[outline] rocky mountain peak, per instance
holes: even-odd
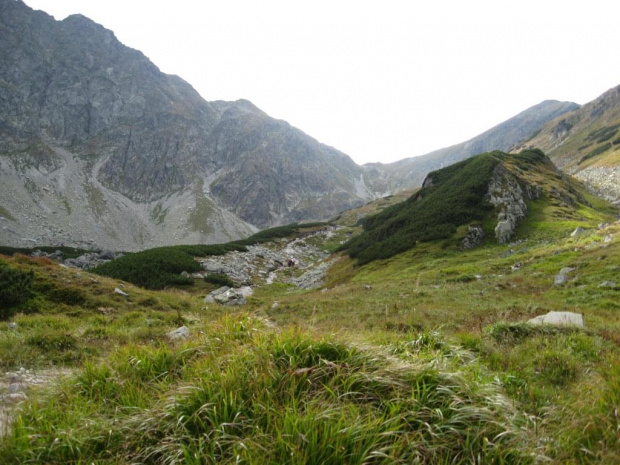
[[[81,231],[78,243],[85,237],[98,237],[102,246],[131,249],[160,244],[160,231],[179,231],[169,236],[169,243],[184,241],[202,242],[233,238],[253,232],[255,226],[265,227],[298,221],[323,219],[382,194],[372,186],[372,179],[346,155],[320,143],[285,122],[271,118],[247,100],[206,102],[190,85],[177,76],[165,75],[145,55],[120,43],[111,31],[83,16],[75,14],[59,22],[45,13],[33,11],[20,1],[0,0],[0,60],[0,155],[0,178],[11,190],[0,194],[0,208],[13,218],[7,241],[21,246],[25,236],[34,236],[33,241],[46,240],[54,235],[42,219],[36,227],[26,218],[38,212],[56,215],[60,225],[63,215],[88,217],[89,228],[109,220],[111,226],[105,232]],[[120,217],[140,218],[140,227],[117,240]],[[78,182],[69,189],[64,180],[69,176]]]

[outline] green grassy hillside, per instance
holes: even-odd
[[[578,172],[591,166],[610,167],[620,165],[620,86],[610,90],[591,102],[565,115],[561,116],[544,126],[541,130],[522,143],[522,147],[536,147],[544,150],[554,162],[563,169]]]
[[[0,441],[0,463],[154,463],[158,464],[257,463],[445,464],[492,463],[614,464],[620,461],[617,408],[620,402],[620,319],[619,315],[620,229],[608,205],[573,186],[575,192],[558,191],[566,182],[545,162],[535,169],[518,156],[502,160],[508,168],[533,184],[546,181],[540,203],[530,205],[530,216],[517,233],[520,242],[500,245],[491,240],[467,252],[443,239],[421,242],[405,252],[360,266],[347,256],[338,255],[322,289],[306,291],[281,283],[257,287],[243,309],[203,303],[203,297],[217,286],[204,282],[151,291],[116,279],[61,267],[49,260],[18,255],[0,257],[0,267],[20,276],[14,283],[27,287],[28,294],[7,306],[13,316],[0,323],[0,368],[15,373],[22,367],[34,373],[53,373],[55,382],[29,387],[27,400],[14,415],[14,422]],[[552,310],[582,312],[586,328],[534,327],[524,322]],[[0,425],[11,404],[5,404],[8,382],[0,377]],[[171,341],[167,333],[184,324],[191,331],[187,341]],[[573,268],[565,285],[554,285],[554,276],[563,268]],[[570,237],[575,226],[587,228],[582,235]],[[113,293],[121,285],[128,296]],[[486,163],[496,162],[498,154],[491,154]],[[287,231],[291,238],[305,230]]]
[[[543,150],[558,167],[582,180],[591,188],[617,202],[620,201],[620,86],[609,90],[593,101],[552,121],[519,145],[515,150],[535,147]]]
[[[601,217],[608,213],[607,207],[596,206],[604,211],[597,212],[586,199],[588,195],[581,185],[558,174],[549,160],[541,151],[531,150],[512,155],[501,152],[483,154],[429,174],[428,180],[433,180],[405,201],[390,207],[375,215],[364,219],[364,232],[341,247],[361,265],[377,259],[385,259],[410,249],[420,243],[432,241],[445,240],[442,247],[456,246],[464,236],[464,227],[474,224],[483,225],[487,239],[494,236],[494,229],[498,221],[497,212],[489,202],[487,194],[495,168],[500,163],[517,178],[524,190],[529,186],[538,186],[541,197],[529,202],[530,215],[522,220],[521,234],[527,229],[533,230],[537,228],[542,216],[550,220],[553,215],[561,215],[567,225],[572,220],[588,217]]]

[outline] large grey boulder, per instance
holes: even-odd
[[[251,288],[242,290],[240,290],[224,286],[210,293],[204,300],[205,303],[216,303],[227,306],[235,306],[247,304],[247,301],[244,295],[251,295]]]
[[[485,236],[483,227],[480,225],[469,225],[468,228],[468,233],[462,242],[462,248],[465,250],[470,250],[474,248],[483,242]]]
[[[565,267],[560,270],[560,272],[555,276],[554,281],[554,285],[558,286],[559,285],[563,285],[567,283],[569,278],[568,275],[573,272],[576,268],[569,267]]]
[[[544,315],[541,315],[529,320],[528,323],[534,325],[545,325],[568,326],[584,327],[583,315],[578,313],[568,312],[560,312],[552,311]]]

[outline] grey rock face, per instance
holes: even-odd
[[[508,242],[514,234],[519,220],[525,216],[527,212],[527,207],[525,203],[523,190],[517,180],[502,164],[498,164],[493,173],[487,194],[487,198],[490,203],[500,210],[498,214],[498,222],[495,229],[496,240],[501,244]]]
[[[535,200],[539,199],[542,193],[542,189],[540,185],[526,185],[526,194],[528,199],[531,200]]]
[[[329,237],[335,233],[336,227],[328,227],[292,240],[282,239],[268,246],[264,245],[249,246],[247,252],[239,252],[233,251],[221,256],[207,258],[201,261],[202,268],[211,272],[224,272],[234,281],[238,283],[251,282],[255,284],[271,284],[277,281],[292,284],[304,289],[315,288],[321,285],[331,262],[326,260],[330,254],[313,245],[308,239],[312,239],[318,236]],[[230,291],[234,291],[244,298],[250,296],[253,288],[247,286],[232,290],[225,286],[208,295],[204,300],[205,303],[225,302],[230,297],[218,296],[228,291],[234,299],[238,299]],[[293,267],[286,266],[287,262],[292,256],[297,264]]]
[[[591,187],[600,195],[612,202],[620,205],[620,165],[616,166],[594,166],[586,168],[576,173],[575,176]]]
[[[251,291],[242,291],[239,289],[230,288],[226,286],[218,289],[209,294],[205,299],[205,303],[218,303],[227,306],[235,306],[244,305],[248,302],[245,298],[246,295],[251,295]]]
[[[2,243],[20,245],[27,237],[40,244],[62,243],[76,245],[93,240],[99,245],[118,250],[130,250],[175,243],[225,242],[250,235],[258,228],[306,220],[321,220],[384,194],[385,188],[379,193],[369,174],[341,152],[320,143],[285,122],[273,119],[246,100],[206,102],[188,83],[175,76],[164,74],[140,52],[123,46],[110,31],[78,14],[58,22],[41,11],[33,11],[20,1],[0,0],[0,155],[0,204],[13,215],[1,221],[11,224],[9,229],[0,231]]]
[[[303,289],[312,289],[322,286],[325,275],[332,263],[328,261],[325,261],[305,273],[298,278],[293,279],[293,283],[299,287]]]
[[[571,234],[571,237],[577,237],[585,233],[586,231],[587,230],[580,226],[579,228],[578,226]]]

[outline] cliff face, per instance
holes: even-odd
[[[140,52],[122,45],[110,31],[78,14],[59,22],[42,12],[32,10],[18,0],[0,0],[0,177],[6,187],[0,194],[0,208],[13,233],[0,239],[23,242],[25,233],[38,241],[52,238],[55,234],[41,220],[40,227],[28,223],[24,212],[47,212],[41,205],[53,204],[63,208],[48,207],[62,224],[68,210],[93,224],[73,240],[79,242],[90,235],[98,222],[124,223],[118,216],[142,217],[140,239],[120,240],[119,248],[133,249],[158,244],[147,237],[170,237],[169,241],[213,241],[244,236],[258,227],[265,227],[301,220],[323,219],[375,197],[369,178],[348,156],[315,140],[285,122],[271,118],[247,101],[206,103],[190,85],[178,77],[164,74]],[[105,198],[109,208],[94,209],[78,199]],[[80,181],[70,190],[56,179],[62,174]],[[226,215],[225,225],[210,216]],[[168,205],[171,195],[180,199],[178,204]],[[49,188],[37,197],[30,191]]]

